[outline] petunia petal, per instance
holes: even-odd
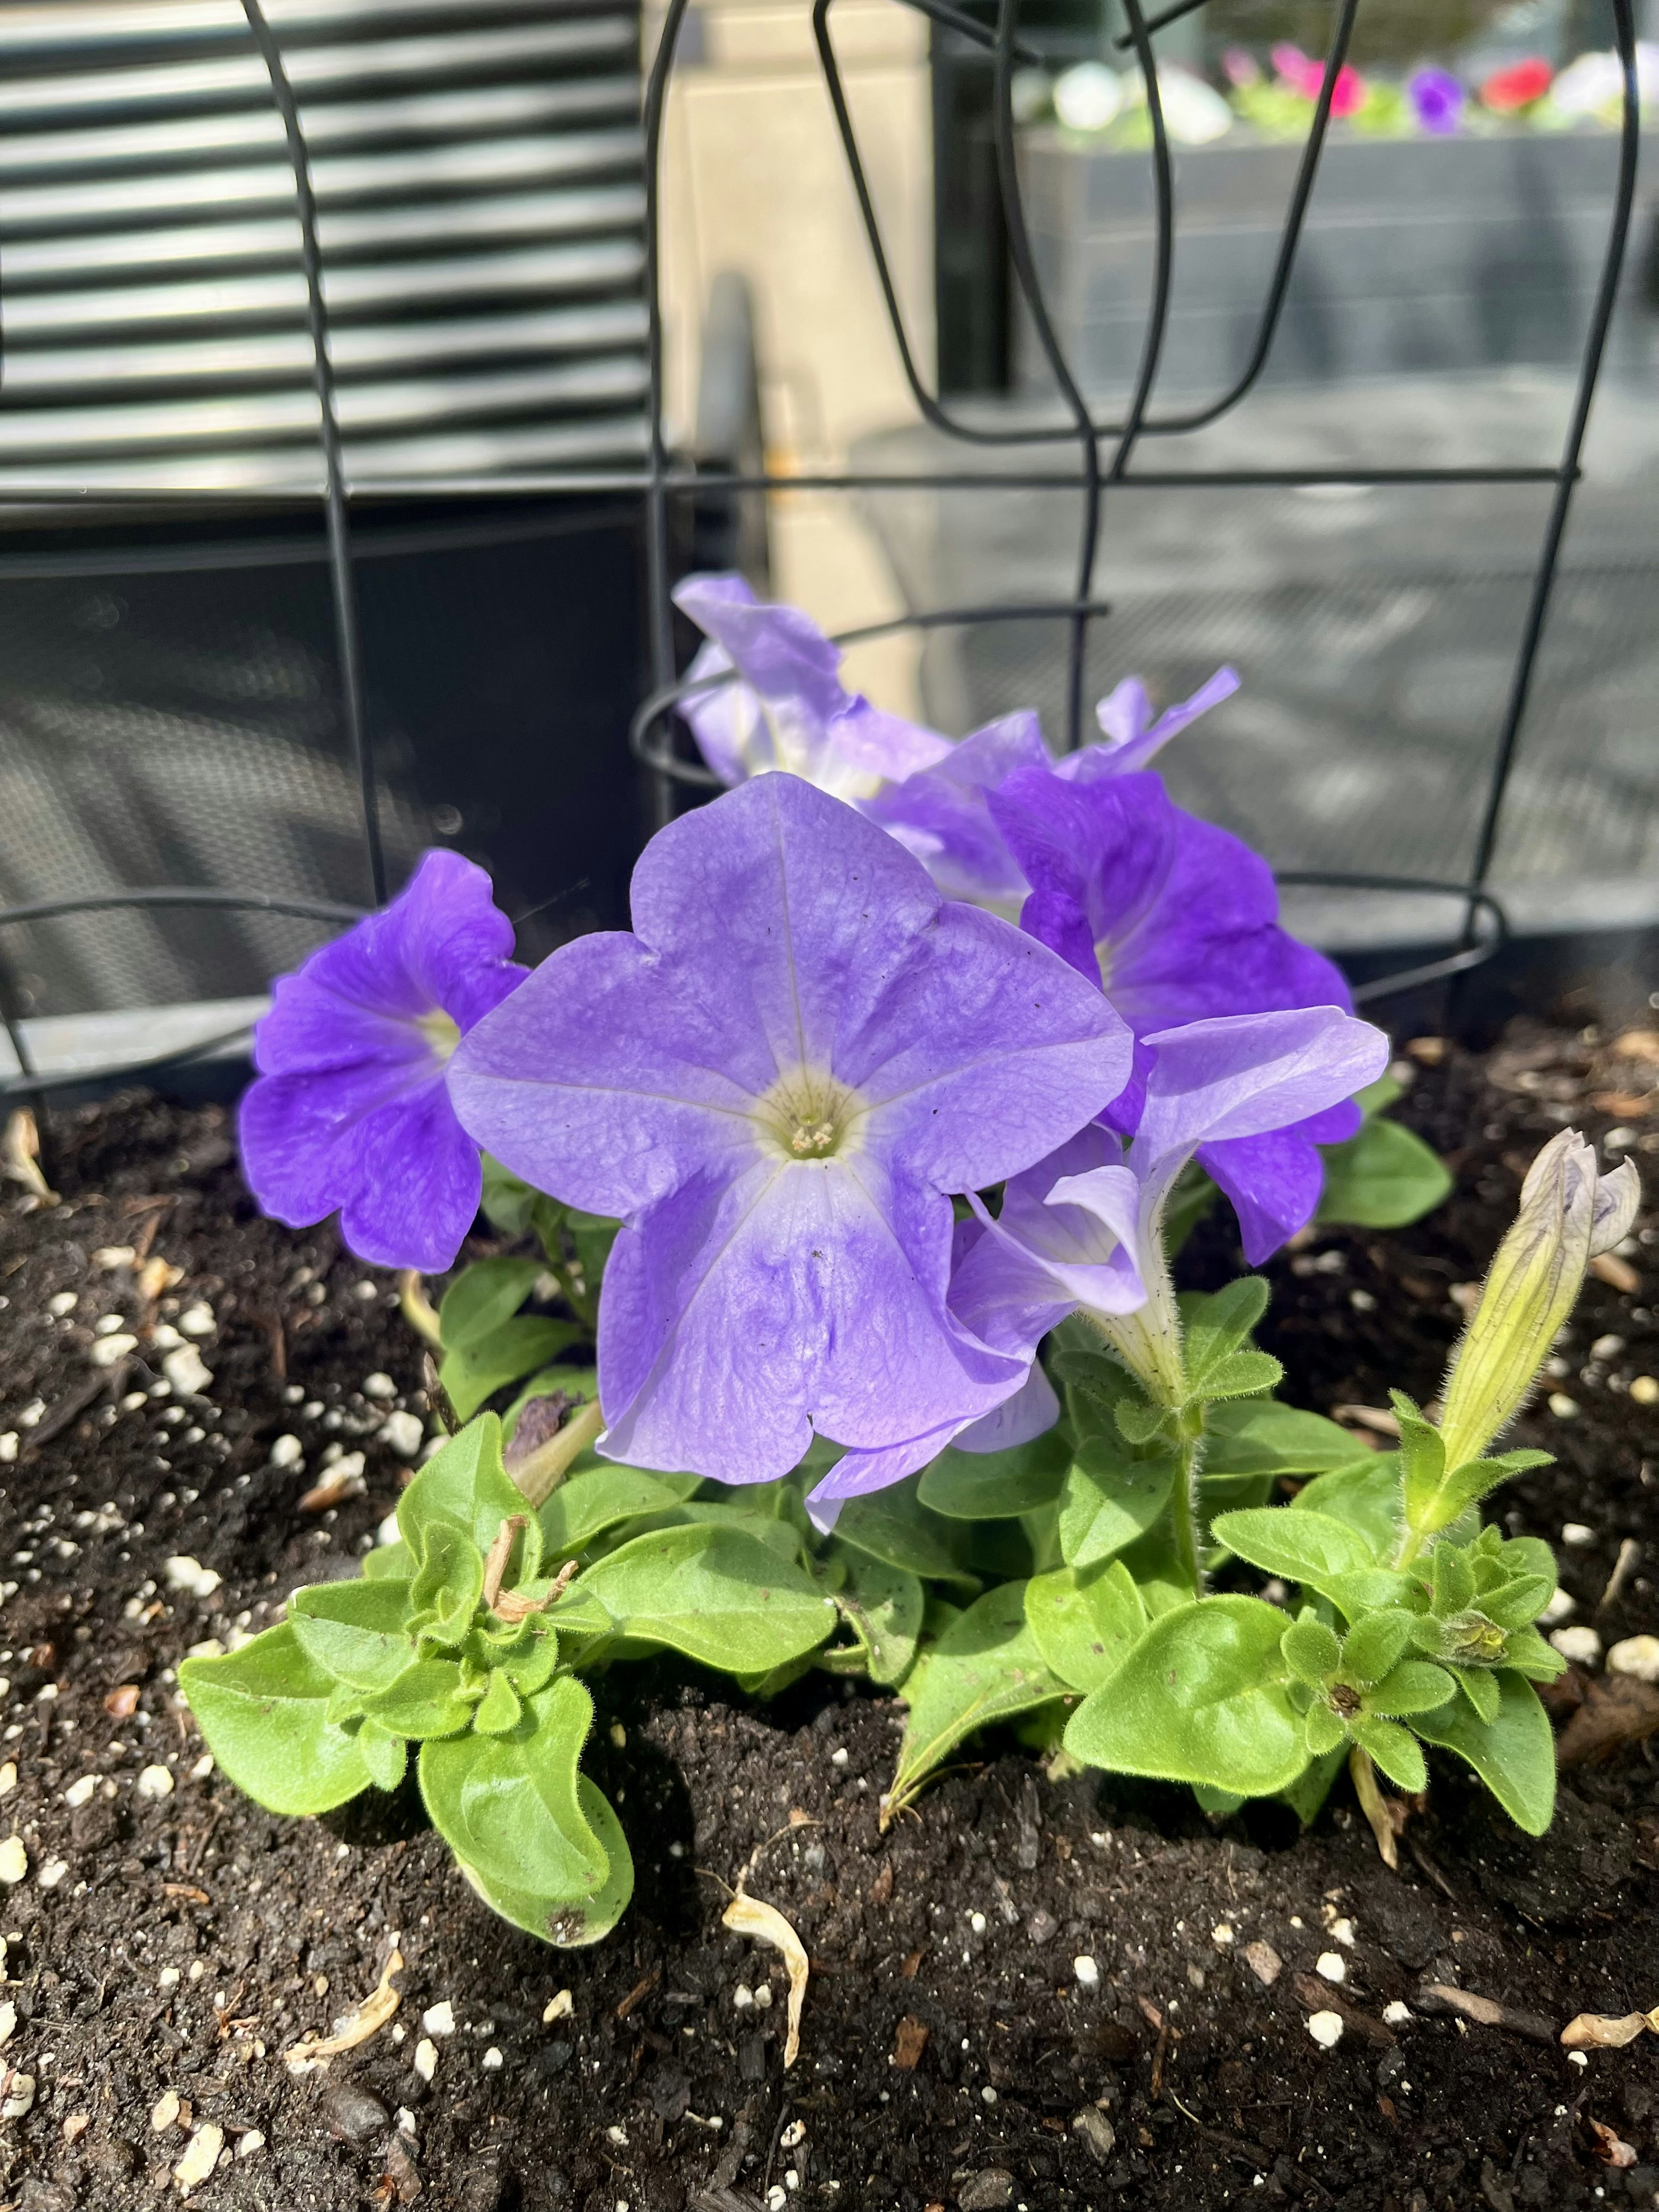
[[[1315,1215],[1322,1187],[1323,1163],[1315,1145],[1295,1127],[1262,1134],[1224,1139],[1200,1147],[1195,1158],[1232,1203],[1238,1218],[1245,1258],[1251,1267],[1258,1266]]]
[[[1059,763],[1058,773],[1087,781],[1101,775],[1121,775],[1142,769],[1171,738],[1241,688],[1236,671],[1224,665],[1194,694],[1153,720],[1144,686],[1134,677],[1126,679],[1097,706],[1097,719],[1109,743],[1083,749]]]

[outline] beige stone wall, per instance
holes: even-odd
[[[663,299],[670,432],[685,433],[695,416],[698,331],[710,282],[725,269],[745,273],[754,297],[765,427],[774,470],[804,474],[842,466],[858,435],[914,417],[818,64],[809,0],[703,0],[684,30],[665,123],[662,174]],[[931,130],[926,19],[892,0],[839,0],[829,19],[886,248],[919,366],[930,380],[933,368]],[[770,515],[775,588],[834,631],[885,619],[903,611],[890,574],[849,495],[805,491],[775,496]],[[848,680],[896,711],[916,713],[916,645],[908,637],[856,647],[848,656]],[[647,23],[647,52],[654,48],[658,22]]]

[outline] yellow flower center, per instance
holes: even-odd
[[[857,1093],[825,1071],[802,1066],[781,1077],[759,1100],[757,1118],[765,1148],[791,1162],[822,1161],[852,1149],[865,1109]]]
[[[461,1033],[457,1024],[445,1012],[436,1010],[417,1018],[416,1025],[422,1031],[434,1055],[441,1063],[447,1063],[459,1045]]]

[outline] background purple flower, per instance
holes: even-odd
[[[708,635],[688,673],[688,680],[704,679],[735,669],[742,679],[687,696],[678,706],[709,766],[730,786],[769,770],[784,769],[846,799],[869,795],[888,778],[902,777],[945,757],[951,741],[874,707],[860,695],[848,693],[839,678],[842,654],[804,612],[787,605],[759,602],[741,575],[692,576],[676,588],[674,602]]]
[[[851,1448],[824,1491],[893,1480],[933,1455],[930,1437],[986,1412],[1020,1386],[1027,1365],[982,1346],[948,1313],[953,1194],[997,1182],[1044,1155],[1113,1097],[1128,1065],[1127,1033],[1102,997],[1035,941],[977,908],[944,902],[918,863],[856,811],[791,776],[772,775],[747,784],[659,832],[639,863],[631,888],[635,933],[591,935],[562,949],[464,1042],[452,1068],[451,1090],[468,1130],[515,1172],[569,1203],[625,1218],[606,1273],[598,1343],[606,1453],[636,1464],[747,1482],[778,1477],[798,1463],[816,1431]]]
[[[375,1264],[435,1272],[450,1266],[477,1212],[482,1188],[478,1149],[458,1123],[446,1090],[446,1066],[459,1038],[513,991],[527,971],[512,962],[514,927],[494,905],[488,876],[458,854],[437,849],[424,854],[406,887],[386,908],[313,954],[299,972],[276,980],[272,1010],[256,1027],[253,1048],[258,1077],[241,1101],[239,1136],[246,1181],[264,1212],[293,1226],[311,1224],[338,1209],[346,1243],[359,1257]]]
[[[1459,78],[1440,67],[1425,66],[1414,71],[1407,82],[1406,92],[1418,125],[1431,135],[1451,135],[1458,130],[1467,95]]]

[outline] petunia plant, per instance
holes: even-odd
[[[393,904],[280,984],[242,1115],[248,1178],[267,1209],[298,1222],[337,1209],[354,1249],[405,1272],[404,1310],[441,1355],[429,1395],[447,1428],[356,1578],[295,1591],[282,1623],[222,1656],[187,1660],[179,1680],[225,1772],[273,1810],[305,1814],[413,1785],[471,1882],[498,1912],[556,1944],[597,1941],[626,1906],[632,1869],[618,1819],[581,1765],[598,1672],[667,1651],[766,1697],[813,1668],[896,1692],[908,1715],[883,1817],[893,1819],[976,1730],[1007,1721],[1053,1759],[1190,1784],[1211,1813],[1279,1795],[1310,1819],[1346,1761],[1363,1798],[1425,1786],[1425,1745],[1460,1754],[1534,1832],[1552,1810],[1549,1731],[1533,1686],[1561,1664],[1534,1626],[1555,1589],[1548,1547],[1480,1526],[1482,1499],[1537,1455],[1492,1450],[1529,1390],[1593,1257],[1626,1234],[1638,1200],[1633,1169],[1605,1178],[1571,1131],[1544,1149],[1433,1416],[1399,1396],[1400,1450],[1384,1455],[1277,1395],[1283,1370],[1254,1340],[1269,1287],[1250,1273],[1205,1296],[1178,1287],[1177,1254],[1198,1212],[1225,1194],[1252,1267],[1317,1218],[1408,1218],[1444,1194],[1440,1164],[1389,1121],[1387,1040],[1354,1014],[1340,974],[1281,928],[1271,875],[1242,845],[1174,808],[1149,762],[1164,740],[1234,688],[1230,671],[1159,720],[1132,683],[1102,705],[1104,744],[1055,763],[1020,717],[957,745],[878,714],[841,689],[834,650],[802,617],[709,579],[684,599],[717,640],[725,706],[695,726],[733,788],[659,833],[635,870],[631,929],[579,939],[525,975],[478,871],[434,854]],[[422,1279],[449,1268],[481,1203],[497,1249],[453,1273],[434,1307]]]

